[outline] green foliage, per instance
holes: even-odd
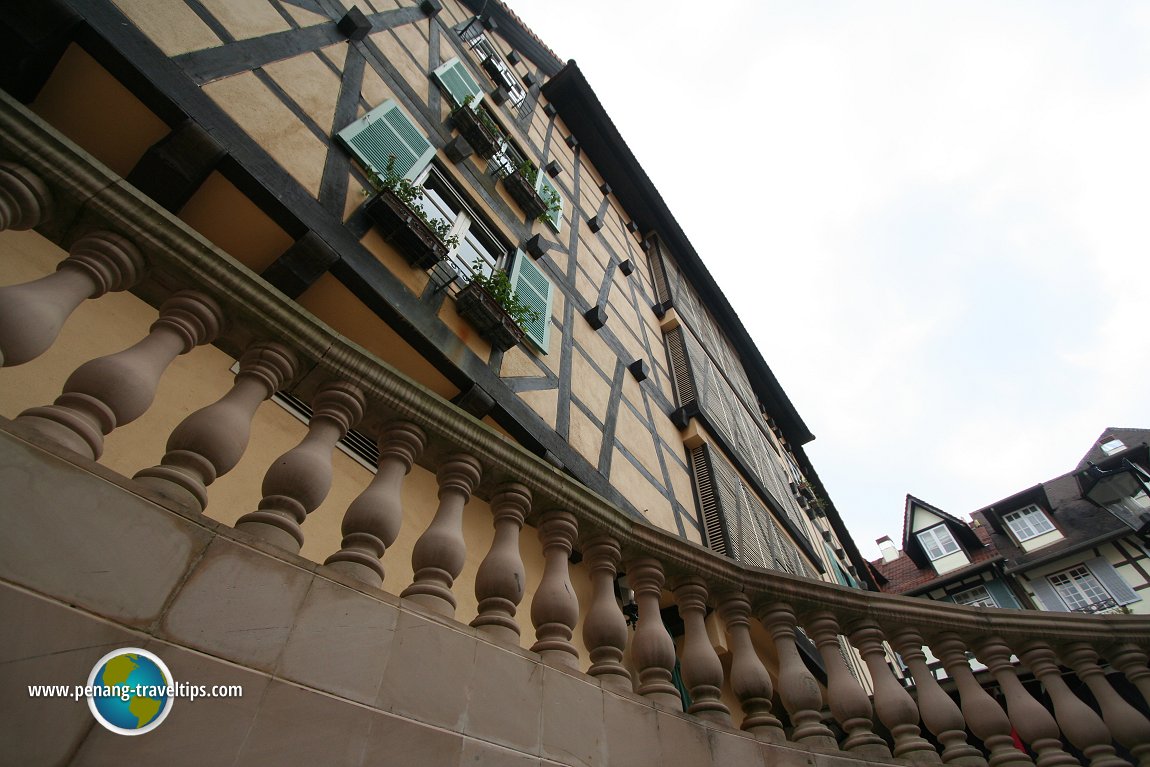
[[[522,303],[512,285],[509,276],[504,270],[496,269],[489,275],[484,273],[484,262],[477,258],[471,265],[471,282],[479,285],[505,310],[520,327],[540,319],[540,313],[533,308]]]
[[[561,212],[561,200],[557,191],[548,185],[537,188],[537,193],[547,209],[536,218],[541,223],[548,223],[553,216]],[[539,170],[530,160],[525,159],[517,166],[516,170],[532,187],[536,188]]]
[[[450,234],[452,224],[441,219],[431,219],[417,202],[424,193],[424,188],[397,173],[394,156],[389,156],[383,177],[369,170],[368,177],[373,188],[377,191],[387,190],[393,194],[420,218],[449,249],[455,249],[459,243],[458,236]]]

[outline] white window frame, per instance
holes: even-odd
[[[981,606],[994,607],[1000,607],[985,585],[978,585],[955,594],[951,598],[955,603],[975,607]]]
[[[1118,602],[1103,585],[1100,580],[1085,564],[1081,563],[1062,571],[1048,575],[1047,579],[1051,584],[1057,594],[1071,611],[1082,612],[1096,612],[1092,607],[1110,602],[1117,606]]]
[[[1003,515],[1004,521],[1019,542],[1026,541],[1057,529],[1043,510],[1034,503],[1024,508]]]
[[[434,173],[434,184],[445,187],[452,199],[445,199],[444,195],[433,189],[436,197],[448,206],[446,210],[426,193],[416,201],[424,210],[430,218],[448,221],[452,225],[449,234],[459,237],[459,244],[449,252],[448,259],[457,272],[461,280],[465,282],[470,279],[472,263],[460,253],[464,246],[470,243],[471,248],[483,256],[485,275],[490,275],[495,268],[505,268],[510,249],[474,212],[471,205],[456,189],[456,185],[448,175],[431,163],[419,176],[416,183],[425,187]],[[488,247],[482,240],[488,240],[492,247]]]
[[[961,548],[947,526],[943,523],[918,532],[916,536],[932,562],[961,551]],[[932,548],[940,553],[936,555],[932,554]],[[948,543],[951,548],[947,550]]]

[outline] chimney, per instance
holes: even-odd
[[[884,562],[888,563],[896,560],[899,556],[899,552],[893,543],[889,536],[884,536],[876,540],[881,552]]]

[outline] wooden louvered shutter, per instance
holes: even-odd
[[[1105,557],[1098,557],[1084,563],[1119,605],[1123,605],[1138,601],[1141,599],[1110,563]]]
[[[541,352],[547,353],[550,333],[553,286],[537,265],[520,250],[516,250],[514,266],[510,275],[511,284],[520,302],[536,311],[539,316],[533,321],[524,323],[523,329],[527,336]]]
[[[433,74],[441,86],[451,98],[456,106],[462,106],[469,95],[472,99],[470,104],[473,109],[479,105],[483,92],[462,61],[458,58],[453,58],[434,70]]]
[[[1069,609],[1061,598],[1052,584],[1045,577],[1035,577],[1031,580],[1030,584],[1039,600],[1047,611],[1056,611],[1067,612]]]
[[[563,218],[563,200],[558,190],[547,176],[545,171],[540,170],[537,176],[536,189],[543,201],[549,205],[553,199],[558,200],[558,207],[553,210],[549,209],[546,214],[548,224],[555,232],[559,232]]]
[[[363,165],[381,176],[385,174],[389,158],[394,158],[394,171],[403,178],[414,178],[425,168],[435,153],[435,147],[402,111],[396,102],[388,100],[338,132],[336,137]]]
[[[724,518],[720,505],[716,483],[707,446],[702,444],[688,450],[693,472],[706,545],[716,552],[726,556],[733,556]]]

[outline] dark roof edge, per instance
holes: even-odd
[[[576,134],[582,148],[594,157],[596,166],[643,231],[656,230],[667,244],[707,306],[733,342],[745,365],[752,385],[790,442],[800,445],[813,441],[814,437],[787,396],[746,329],[647,174],[622,137],[575,61],[571,59],[561,71],[544,84],[542,92]]]
[[[1121,527],[1102,534],[1068,547],[1058,549],[1044,556],[1012,566],[1006,567],[1004,571],[1008,574],[1020,573],[1024,574],[1030,570],[1043,566],[1064,557],[1070,556],[1108,541],[1130,535],[1134,535],[1134,531],[1127,527]]]

